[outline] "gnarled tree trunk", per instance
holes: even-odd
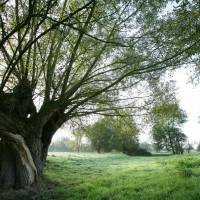
[[[0,186],[4,188],[9,188],[13,187],[16,188],[20,188],[28,186],[31,186],[37,180],[38,172],[31,153],[23,137],[20,135],[15,134],[1,130],[0,136],[1,134],[0,148],[1,152],[0,157]]]
[[[30,120],[18,119],[10,117],[0,112],[0,188],[23,188],[30,187],[37,183],[38,179],[42,174],[47,156],[48,148],[51,142],[53,135],[63,122],[61,115],[57,112],[51,116],[48,115],[47,120],[44,116],[43,118],[38,114]]]
[[[23,188],[33,186],[37,181],[39,176],[42,174],[47,155],[49,145],[54,134],[64,121],[63,116],[64,111],[60,109],[56,102],[49,102],[43,105],[39,112],[36,112],[35,106],[33,102],[30,87],[28,81],[24,80],[25,81],[16,86],[13,93],[8,94],[0,93],[0,102],[1,100],[0,109],[0,188]]]

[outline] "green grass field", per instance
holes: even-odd
[[[200,155],[167,156],[137,157],[132,157],[121,154],[108,154],[82,153],[78,154],[74,153],[56,153],[49,155],[45,173],[45,175],[50,182],[55,182],[55,184],[46,192],[42,194],[42,200],[108,200],[200,200]]]

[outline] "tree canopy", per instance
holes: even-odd
[[[54,102],[54,109],[60,110],[63,115],[64,121],[77,115],[81,116],[86,114],[102,112],[110,109],[111,102],[115,101],[115,105],[113,109],[121,106],[115,92],[136,85],[140,81],[146,78],[154,72],[159,71],[167,67],[171,67],[179,63],[180,59],[188,58],[188,52],[196,47],[196,42],[194,37],[186,46],[176,44],[169,44],[168,41],[173,39],[175,30],[170,24],[176,24],[170,21],[173,16],[179,25],[179,17],[178,13],[182,11],[182,7],[175,9],[176,13],[167,19],[158,17],[165,8],[168,1],[149,1],[144,3],[143,1],[84,1],[80,3],[64,1],[19,1],[17,0],[13,2],[5,1],[1,6],[1,41],[0,45],[1,49],[1,91],[12,91],[23,79],[29,79],[32,94],[36,100],[39,95],[41,104],[38,108],[46,108],[46,104]],[[190,21],[190,25],[195,28],[194,24]],[[170,30],[173,34],[166,35]],[[128,82],[121,81],[129,78]],[[175,42],[179,37],[172,40]]]
[[[183,134],[180,128],[183,123],[186,122],[186,113],[179,107],[178,103],[163,102],[163,104],[155,106],[152,111],[151,117],[152,121],[152,134],[157,150],[163,150],[172,151],[173,154],[178,154],[183,153],[184,149],[184,146],[187,138],[185,134]]]
[[[101,151],[108,152],[115,150],[127,153],[136,151],[138,148],[139,143],[138,142],[138,137],[139,131],[132,117],[128,116],[124,117],[104,117],[100,119],[95,123],[91,125],[84,127],[81,129],[84,134],[90,139],[93,146],[95,150],[96,150],[100,153]]]

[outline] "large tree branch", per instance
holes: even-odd
[[[174,54],[162,60],[149,65],[140,69],[137,69],[131,70],[115,80],[115,81],[100,90],[99,90],[91,95],[80,101],[67,112],[69,115],[81,105],[82,105],[87,102],[91,99],[105,92],[109,89],[116,85],[124,79],[124,78],[135,75],[139,75],[147,73],[149,73],[162,70],[172,66],[172,64],[168,63],[167,62],[172,60],[183,54],[183,53],[192,48],[198,43],[196,42],[191,45],[183,50],[178,51]],[[163,66],[161,65],[162,63],[163,65]]]
[[[95,0],[91,0],[91,1],[87,3],[73,12],[71,13],[66,17],[45,30],[32,40],[29,40],[29,41],[25,47],[21,50],[21,52],[17,58],[11,62],[12,66],[11,69],[9,66],[9,72],[4,80],[1,85],[1,90],[3,90],[4,86],[10,75],[14,69],[14,68],[21,59],[22,57],[33,44],[37,42],[37,41],[48,33],[56,28],[62,24],[67,21],[72,17],[81,11],[89,7]],[[0,48],[13,34],[17,32],[21,29],[29,24],[31,20],[32,16],[31,15],[27,15],[29,16],[20,24],[19,24],[8,34],[0,41]],[[46,18],[44,18],[40,21],[39,25],[41,25]]]
[[[80,32],[79,36],[75,45],[72,51],[72,52],[69,63],[66,69],[66,72],[64,72],[65,76],[65,79],[64,77],[61,93],[61,102],[64,97],[67,85],[69,78],[70,73],[73,65],[76,54],[80,44],[81,44],[81,41],[84,35],[84,32]],[[83,27],[83,30],[87,30],[89,24],[94,12],[96,4],[94,0],[94,2],[93,5],[89,13],[86,21]]]

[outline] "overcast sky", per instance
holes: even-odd
[[[177,81],[178,93],[177,95],[180,100],[180,104],[181,108],[185,110],[187,112],[188,116],[188,120],[185,124],[183,128],[184,133],[186,134],[191,142],[198,143],[200,140],[200,125],[199,121],[200,111],[200,85],[195,86],[189,82],[188,81],[189,77],[187,73],[184,69],[181,69],[176,72],[174,76],[175,80]]]

